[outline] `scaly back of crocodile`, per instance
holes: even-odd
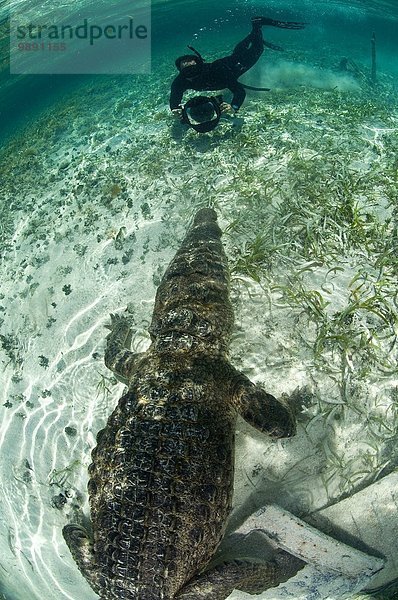
[[[88,486],[92,526],[92,536],[79,526],[69,525],[64,528],[64,536],[80,569],[102,599],[149,600],[184,598],[184,586],[202,572],[213,556],[223,534],[230,509],[233,483],[234,434],[237,411],[250,421],[264,398],[272,408],[265,415],[270,432],[276,435],[290,435],[293,421],[288,410],[256,387],[228,363],[225,355],[233,322],[233,315],[228,293],[228,269],[215,212],[209,208],[199,211],[178,252],[166,271],[157,292],[150,331],[153,343],[145,354],[137,356],[122,348],[130,330],[125,319],[114,317],[106,351],[106,364],[127,381],[129,387],[98,437],[89,469],[90,478]],[[248,396],[253,403],[247,411]]]

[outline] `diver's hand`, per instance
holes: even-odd
[[[226,102],[222,102],[220,105],[220,110],[222,114],[229,114],[234,115],[235,113],[235,111],[231,105],[232,104],[230,104]]]
[[[177,109],[172,109],[172,113],[174,117],[180,120],[182,119],[183,111],[181,108],[175,108]]]

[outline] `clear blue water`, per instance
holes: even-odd
[[[369,63],[369,40],[372,32],[376,32],[379,68],[397,79],[398,73],[396,50],[397,6],[392,2],[308,2],[293,3],[287,2],[267,2],[267,13],[277,17],[283,15],[284,19],[302,19],[310,24],[309,34],[289,41],[310,54],[317,48],[333,48],[337,56],[346,56]],[[154,65],[165,60],[170,55],[184,53],[187,44],[194,41],[203,53],[222,48],[224,39],[226,49],[245,33],[251,15],[263,11],[260,2],[222,2],[209,8],[206,2],[154,2],[152,6],[152,48]],[[7,38],[3,37],[1,49],[3,68],[0,75],[0,91],[1,121],[0,138],[13,133],[17,127],[33,117],[45,106],[51,105],[57,97],[86,82],[89,76],[50,76],[30,77],[10,76],[7,67]],[[10,11],[23,9],[23,2],[3,3],[0,20],[4,29]],[[125,76],[121,76],[119,83],[129,88],[134,87],[134,77],[130,77],[128,83]],[[272,31],[272,39],[282,40],[284,35],[277,31]],[[156,79],[156,68],[152,75]]]
[[[300,517],[316,520],[317,513],[337,506],[333,532],[346,525],[337,507],[342,500],[353,498],[363,508],[373,499],[372,484],[395,474],[398,464],[397,292],[398,154],[398,7],[396,1],[304,1],[236,2],[161,1],[152,3],[152,67],[150,75],[9,75],[7,30],[10,11],[24,11],[23,1],[0,2],[0,321],[1,399],[0,456],[0,595],[7,600],[77,600],[96,597],[75,568],[60,531],[80,508],[87,514],[87,468],[96,433],[103,426],[123,389],[102,364],[108,314],[128,307],[135,315],[134,350],[145,350],[155,290],[196,209],[209,204],[217,209],[232,273],[231,294],[237,320],[230,355],[235,365],[276,395],[286,393],[295,396],[300,410],[298,433],[293,440],[273,444],[240,422],[237,437],[236,493],[231,525],[272,500]],[[266,39],[285,48],[283,53],[267,50],[245,79],[246,84],[271,87],[270,94],[249,92],[237,121],[223,121],[215,131],[202,137],[175,124],[168,110],[169,86],[176,73],[173,61],[192,43],[209,61],[228,53],[249,30],[250,16],[263,13],[274,18],[307,22],[305,31],[266,30]],[[381,527],[375,533],[363,517],[349,533],[387,557],[388,566],[367,597],[398,598],[388,585],[398,578],[395,508],[391,500],[375,508]],[[376,33],[377,85],[370,82],[371,36]],[[344,56],[356,69],[344,74],[337,68]],[[78,2],[72,8],[83,15],[96,7]]]

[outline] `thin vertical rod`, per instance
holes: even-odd
[[[376,44],[375,33],[373,32],[371,40],[371,81],[372,85],[376,85]]]

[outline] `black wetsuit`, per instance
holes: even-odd
[[[239,83],[238,78],[255,64],[261,55],[264,49],[264,44],[261,27],[253,27],[252,31],[245,39],[238,43],[234,49],[232,54],[210,63],[203,63],[200,73],[196,76],[189,79],[185,77],[180,73],[174,80],[171,86],[170,103],[171,110],[178,108],[182,100],[184,92],[189,89],[200,91],[229,89],[233,94],[231,105],[236,111],[242,104],[246,95],[243,85]]]

